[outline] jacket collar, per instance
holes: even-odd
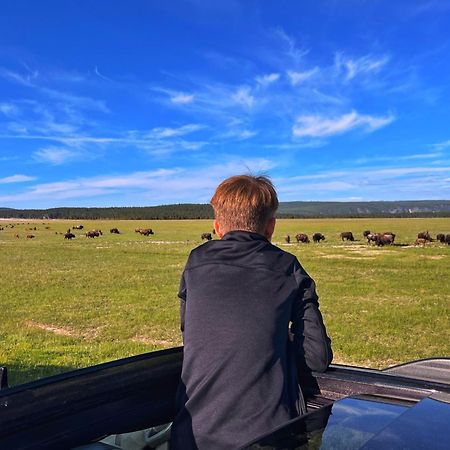
[[[231,231],[222,236],[221,240],[247,241],[262,241],[269,242],[265,237],[257,233],[246,231],[236,230],[238,231]]]

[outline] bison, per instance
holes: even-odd
[[[370,230],[365,230],[363,233],[363,237],[366,238],[367,238],[368,235],[372,233],[371,232]]]
[[[35,235],[31,234],[27,234],[26,237],[27,239],[31,239],[35,238]]]
[[[417,236],[418,239],[425,239],[427,241],[432,242],[433,238],[432,240],[430,233],[429,235],[428,229],[426,232],[419,232]]]
[[[93,231],[89,231],[86,233],[86,237],[91,238],[99,237],[100,235],[100,233],[96,230],[91,230]]]
[[[300,233],[295,236],[297,243],[301,242],[304,243],[308,243],[310,242],[308,237],[307,234],[301,233]]]
[[[320,243],[321,240],[325,240],[325,236],[321,233],[314,233],[312,237],[314,242],[316,243]]]
[[[201,236],[201,240],[205,240],[209,241],[212,240],[212,234],[210,233],[202,233]]]
[[[68,232],[64,234],[64,238],[69,240],[75,238],[75,234],[71,233],[72,232]]]
[[[119,228],[112,228],[111,230],[110,228],[110,233],[113,234],[120,234],[120,233],[118,229]]]
[[[146,229],[138,228],[140,229],[135,229],[135,232],[145,236],[152,235],[154,234],[153,230],[149,228],[150,229]]]
[[[285,242],[289,244],[290,242],[290,238],[291,240],[290,235],[286,235],[284,238]]]
[[[376,239],[375,241],[377,246],[392,245],[394,241],[395,237],[395,235],[391,234],[387,234],[379,233],[376,235]]]
[[[353,235],[352,232],[342,232],[340,235],[342,241],[347,240],[353,241],[355,240]]]
[[[446,234],[445,238],[445,242],[446,244],[450,245],[450,234]]]
[[[445,238],[446,238],[445,234],[441,233],[439,233],[438,235],[437,233],[436,240],[442,243],[445,243]]]
[[[77,226],[73,226],[72,229],[75,230],[81,230],[85,227],[82,225],[75,225]]]

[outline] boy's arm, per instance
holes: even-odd
[[[185,316],[186,298],[186,285],[185,281],[184,272],[183,273],[180,282],[178,296],[180,299],[180,328],[183,333],[184,331]]]
[[[319,308],[319,304],[314,282],[303,269],[299,266],[295,272],[295,276],[299,289],[298,297],[294,301],[291,320],[292,322],[291,331],[294,335],[294,340],[297,350],[298,358],[300,365],[314,371],[322,372],[326,370],[331,362],[333,357],[331,346],[331,340],[327,335],[325,326]]]

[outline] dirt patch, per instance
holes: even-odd
[[[370,256],[366,257],[351,256],[343,255],[323,255],[319,257],[321,258],[328,259],[339,259],[358,260],[363,260],[371,258]]]
[[[174,340],[154,339],[141,335],[137,335],[131,339],[133,342],[147,344],[164,347],[172,347],[175,345],[179,345],[179,342],[178,342]]]
[[[40,329],[47,332],[62,336],[80,338],[88,340],[94,339],[98,334],[98,328],[94,328],[82,332],[71,327],[63,327],[50,324],[41,323],[33,321],[27,321],[26,325],[31,328]]]
[[[419,256],[423,259],[437,260],[440,260],[445,258],[445,255],[421,255]]]

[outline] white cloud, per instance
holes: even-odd
[[[153,129],[149,136],[150,137],[163,138],[167,138],[179,136],[186,135],[205,128],[205,125],[195,124],[189,124],[176,128],[157,128]]]
[[[256,77],[256,81],[262,86],[265,87],[275,82],[280,78],[280,74],[278,73],[270,73],[272,74],[267,74],[262,76]]]
[[[170,98],[171,102],[175,104],[189,104],[193,102],[194,100],[194,95],[190,94],[179,93],[175,95],[174,95]]]
[[[286,54],[290,57],[294,64],[299,64],[302,58],[307,55],[309,51],[305,49],[301,49],[297,48],[295,39],[287,34],[282,28],[277,28],[274,32],[276,37],[278,37],[284,45]]]
[[[291,84],[293,86],[297,85],[297,84],[307,80],[312,77],[319,72],[319,68],[318,67],[314,67],[314,68],[308,71],[302,72],[291,71],[287,71],[287,74]]]
[[[219,138],[226,139],[244,140],[249,139],[253,137],[258,134],[258,132],[253,130],[243,129],[231,129],[231,130],[227,132],[220,135],[219,134]]]
[[[303,115],[298,117],[292,131],[294,137],[325,137],[344,133],[356,128],[360,128],[368,132],[370,132],[389,124],[395,119],[391,115],[384,117],[378,117],[367,115],[361,115],[354,111],[338,117],[331,118],[315,115]]]
[[[222,163],[193,168],[183,168],[177,167],[168,169],[162,168],[149,171],[134,172],[111,176],[104,175],[95,177],[66,180],[50,183],[37,184],[23,192],[10,195],[0,195],[0,203],[4,204],[9,203],[15,205],[23,202],[27,208],[31,204],[35,207],[50,207],[66,203],[69,199],[72,204],[98,204],[98,197],[111,196],[112,204],[128,206],[132,204],[149,205],[186,202],[208,202],[217,186],[224,178],[241,173],[256,173],[265,172],[276,166],[274,162],[265,158],[252,158],[248,159],[226,161]]]
[[[7,177],[1,178],[0,179],[0,184],[17,183],[26,182],[31,181],[37,179],[34,177],[18,174]]]
[[[18,113],[18,109],[17,106],[11,103],[0,103],[0,113],[1,113],[7,116],[13,116],[17,114]]]
[[[380,71],[382,67],[388,64],[389,58],[386,54],[380,57],[376,57],[369,55],[364,56],[357,59],[353,59],[346,57],[341,53],[337,53],[335,56],[335,66],[338,72],[344,71],[344,81],[349,81],[359,75],[364,74],[376,73]]]
[[[255,99],[251,94],[250,96],[250,89],[248,88],[240,88],[236,93],[232,95],[232,99],[237,103],[242,105],[250,109],[253,107]]]
[[[38,150],[33,153],[34,158],[39,162],[45,163],[49,163],[55,165],[60,165],[68,162],[76,158],[80,155],[78,153],[64,148],[50,147]]]

